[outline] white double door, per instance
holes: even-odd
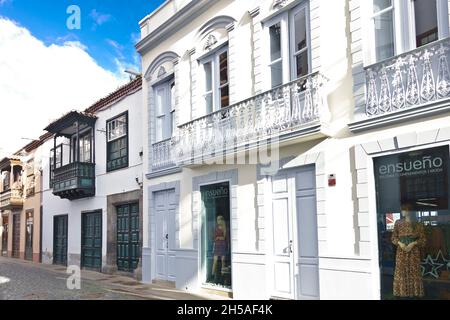
[[[175,214],[177,206],[175,194],[175,190],[167,190],[154,193],[155,207],[155,233],[156,255],[155,259],[156,267],[156,279],[159,280],[175,282],[175,252],[173,251],[175,248]]]
[[[319,299],[318,239],[317,232],[317,222],[315,166],[308,166],[280,173],[272,178],[269,184],[271,197],[268,198],[270,211],[269,216],[269,222],[272,227],[269,236],[269,277],[271,278],[272,288],[271,296],[275,298],[296,299]]]

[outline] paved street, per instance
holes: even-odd
[[[207,299],[208,297],[190,295],[171,288],[154,285],[144,285],[130,278],[118,276],[114,276],[88,271],[82,271],[81,290],[69,290],[66,285],[68,276],[65,267],[36,264],[29,262],[0,257],[0,300],[150,300],[176,300],[181,299],[188,300]]]

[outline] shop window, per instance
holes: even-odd
[[[129,114],[125,113],[107,122],[107,170],[108,172],[128,167],[128,115]]]
[[[450,299],[450,223],[449,200],[449,169],[448,165],[449,153],[449,146],[441,147],[386,156],[374,159],[377,202],[377,209],[382,298],[386,299],[405,298]]]
[[[229,183],[221,183],[213,185],[201,187],[202,211],[202,259],[203,283],[209,286],[215,286],[223,288],[231,289],[232,285],[231,278],[231,241],[230,236],[231,232],[230,217],[230,190]]]

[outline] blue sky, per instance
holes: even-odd
[[[12,154],[28,143],[42,135],[46,125],[71,110],[83,110],[115,90],[129,80],[129,75],[124,73],[124,69],[135,69],[139,71],[141,67],[139,55],[135,51],[134,45],[139,38],[139,21],[158,7],[164,0],[0,0],[0,107],[3,113],[0,123],[0,158]],[[70,16],[66,11],[70,5],[77,5],[81,11],[81,30],[68,30],[67,21]],[[17,130],[15,121],[10,119],[21,119],[21,129]]]
[[[139,27],[138,22],[164,2],[163,0],[41,0],[0,0],[0,15],[15,21],[27,29],[37,38],[47,45],[58,44],[68,41],[78,41],[87,47],[87,52],[96,60],[99,65],[108,70],[115,72],[117,67],[116,58],[124,65],[139,65],[139,59],[134,49],[134,45],[139,35]],[[69,16],[66,12],[69,5],[78,5],[81,10],[81,30],[69,30],[66,26],[66,21]]]

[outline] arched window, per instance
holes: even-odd
[[[165,52],[157,57],[148,68],[145,77],[149,84],[150,96],[151,102],[150,115],[154,130],[154,143],[156,143],[170,139],[176,126],[175,121],[175,89],[176,81],[174,71],[174,63],[179,57],[178,55],[172,52]]]
[[[212,19],[206,23],[201,27],[197,36],[197,46],[196,51],[199,55],[197,60],[200,68],[199,79],[201,100],[204,109],[204,113],[208,114],[229,106],[230,102],[229,63],[228,38],[228,32],[227,27],[235,21],[232,17],[220,16]]]

